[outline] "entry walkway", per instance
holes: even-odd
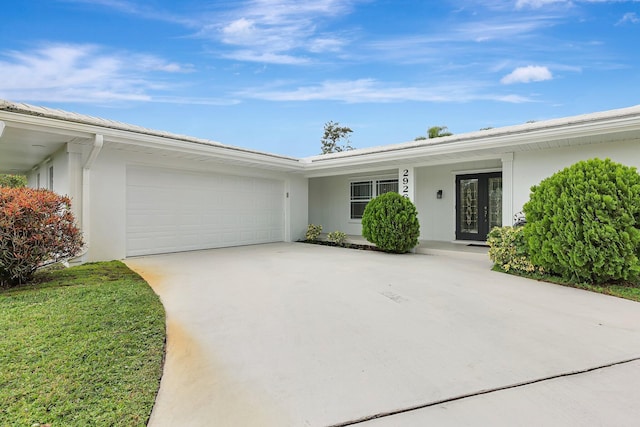
[[[179,426],[342,426],[357,423],[364,426],[554,425],[569,426],[599,425],[636,426],[640,417],[640,303],[492,272],[486,255],[451,251],[430,255],[397,255],[297,243],[284,243],[132,258],[125,262],[142,275],[160,296],[167,312],[168,330],[166,364],[150,427]]]

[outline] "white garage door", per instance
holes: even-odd
[[[266,179],[218,174],[204,174],[162,169],[131,167],[127,171],[127,255],[131,256],[282,241],[284,237],[284,185],[282,181]]]

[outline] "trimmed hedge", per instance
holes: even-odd
[[[420,232],[420,228],[415,205],[408,199],[395,192],[388,192],[373,199],[366,205],[362,219],[362,235],[369,241],[384,251],[396,253],[404,253],[408,252],[417,245]]]
[[[532,188],[530,199],[523,207],[527,220],[524,230],[532,262],[548,271],[573,282],[602,283],[612,281],[637,281],[640,277],[639,251],[640,247],[640,176],[635,169],[609,160],[595,159],[579,162],[551,176]]]

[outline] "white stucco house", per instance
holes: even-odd
[[[74,211],[88,246],[84,261],[120,259],[131,256],[302,239],[308,223],[322,224],[325,231],[338,230],[357,235],[361,233],[360,217],[368,200],[386,191],[397,191],[413,200],[419,212],[421,240],[450,241],[483,241],[492,225],[511,224],[513,216],[528,199],[530,187],[549,175],[577,161],[595,157],[608,158],[640,169],[640,106],[431,139],[299,159],[260,152],[53,109],[0,101],[0,173],[26,173],[30,186],[48,188],[72,198]]]

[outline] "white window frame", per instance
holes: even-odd
[[[354,178],[350,179],[349,188],[349,221],[354,222],[360,222],[362,217],[353,217],[352,211],[353,203],[360,203],[364,202],[368,203],[371,199],[390,191],[381,191],[380,184],[388,184],[395,183],[396,187],[395,192],[398,192],[398,188],[399,181],[397,177],[383,176],[385,177],[368,178],[370,177]],[[353,188],[354,184],[362,184],[364,183],[368,183],[370,187],[371,191],[370,190],[371,197],[367,198],[358,197],[354,198],[353,193]]]

